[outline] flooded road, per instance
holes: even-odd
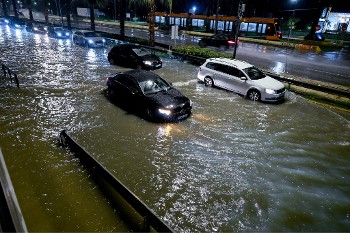
[[[296,231],[349,231],[350,227],[350,130],[349,114],[340,112],[311,103],[293,93],[287,93],[286,102],[279,104],[270,104],[251,102],[238,95],[219,89],[206,87],[196,80],[197,67],[168,58],[163,56],[164,68],[154,71],[170,82],[193,101],[193,115],[179,124],[156,124],[145,121],[116,107],[100,93],[104,89],[107,75],[125,69],[109,65],[106,57],[109,49],[90,49],[74,45],[69,40],[63,41],[21,31],[16,31],[0,26],[0,60],[18,73],[21,88],[17,88],[4,80],[0,79],[0,145],[29,231],[43,232],[64,231],[129,231],[118,216],[118,211],[112,209],[82,167],[70,152],[58,146],[58,133],[65,128],[70,135],[177,232]]]

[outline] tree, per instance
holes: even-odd
[[[8,16],[6,4],[5,0],[2,0],[2,5],[3,13],[5,17]]]
[[[154,46],[155,40],[155,11],[156,7],[155,4],[155,0],[150,0],[150,4],[149,21],[149,42],[151,46]]]
[[[33,16],[32,1],[31,0],[27,0],[28,9],[29,13],[29,18],[32,23],[33,19],[34,21]]]
[[[119,4],[120,19],[119,17],[120,25],[120,39],[123,40],[125,39],[125,23],[126,7],[126,0],[118,0],[120,1]]]
[[[15,18],[18,19],[19,15],[18,16],[17,5],[17,1],[16,0],[12,0],[13,9]]]
[[[49,23],[48,12],[48,0],[44,0],[43,2],[44,10],[45,23],[48,24]]]
[[[91,25],[90,27],[92,31],[95,31],[95,20],[94,9],[96,2],[96,0],[89,0],[87,1],[90,9],[90,17]]]
[[[71,20],[70,16],[71,12],[71,0],[65,0],[66,16],[67,22],[67,26],[68,30],[69,30],[73,29],[71,27]]]

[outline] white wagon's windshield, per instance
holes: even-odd
[[[256,80],[261,79],[266,77],[266,75],[261,71],[257,68],[253,66],[251,67],[249,67],[242,70],[251,78],[249,79]]]

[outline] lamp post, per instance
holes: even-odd
[[[293,21],[295,16],[296,6],[297,0],[291,0],[294,5],[293,13],[290,21],[290,28],[288,36],[288,41],[289,41],[291,33],[292,33]]]

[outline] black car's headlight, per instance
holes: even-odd
[[[142,62],[146,65],[150,65],[148,66],[152,65],[152,62],[150,61],[144,61]]]
[[[169,109],[160,108],[159,110],[158,108],[159,113],[160,113],[164,115],[168,115],[167,116],[171,115],[172,111]]]

